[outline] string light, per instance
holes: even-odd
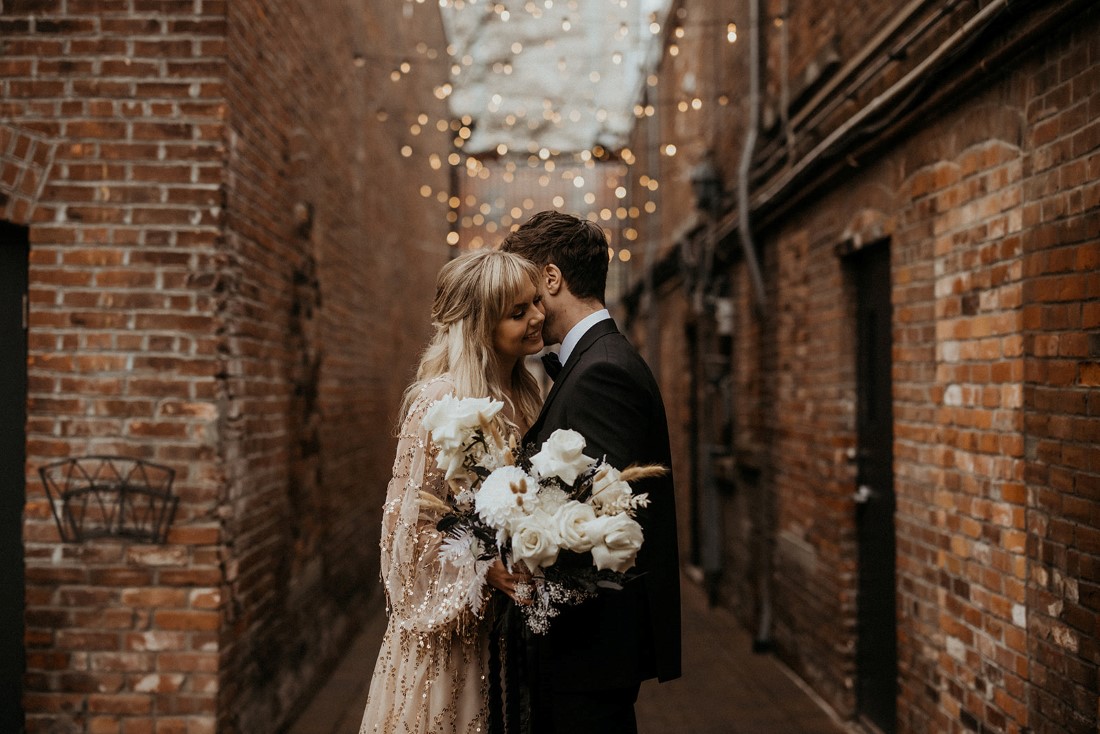
[[[522,180],[551,194],[554,186],[568,185],[576,194],[555,193],[549,203],[559,209],[582,202],[590,208],[586,214],[627,243],[639,237],[638,219],[657,212],[657,201],[646,198],[660,187],[657,179],[629,171],[640,160],[628,147],[610,151],[601,146],[564,153],[551,146],[538,144],[534,135],[497,142],[487,150],[490,157],[484,161],[476,154],[486,148],[483,142],[472,143],[476,135],[491,134],[480,114],[477,126],[469,113],[462,116],[461,123],[420,112],[405,116],[404,123],[388,129],[392,135],[418,137],[434,128],[439,134],[453,133],[453,152],[425,154],[426,170],[440,171],[444,164],[466,170],[470,181],[516,182],[517,169],[536,173]],[[542,205],[536,196],[525,196],[519,204],[506,209],[502,198],[490,203],[469,192],[456,196],[423,183],[418,190],[426,200],[434,197],[451,208],[445,213],[449,224],[479,229],[466,235],[460,230],[448,233],[447,244],[468,246],[485,242],[485,237],[501,230],[514,229],[522,218]],[[499,130],[523,130],[523,121],[532,132],[542,133],[567,122],[580,123],[586,114],[602,123],[610,119],[608,110],[544,99],[541,109],[530,109],[498,92],[487,99],[486,109],[503,112],[496,123]],[[658,107],[671,106],[683,113],[702,110],[704,104],[729,105],[730,95],[681,99],[655,99],[651,98],[632,106],[636,118],[654,117]],[[458,59],[452,45],[438,70],[451,73],[452,79],[429,88],[441,103],[455,96],[455,77],[468,73],[475,62],[469,53]],[[606,63],[621,67],[626,58],[620,49],[608,49],[602,66],[588,66],[587,81],[594,85],[611,80]],[[414,71],[415,64],[405,58],[381,71],[397,83]],[[480,73],[512,74],[517,67],[509,60],[500,60]],[[582,176],[580,170],[594,170],[598,162],[623,166],[621,177],[606,170]],[[463,8],[486,4],[481,0],[440,0],[441,7]],[[532,18],[544,15],[538,0],[527,0],[522,11]],[[584,58],[572,53],[558,58],[558,67],[564,71]],[[419,64],[437,50],[422,41],[415,46]],[[609,249],[609,256],[625,263],[631,260],[630,248]],[[489,7],[504,22],[517,13],[498,3]],[[640,29],[660,34],[661,24],[655,14]],[[657,147],[662,156],[673,157],[679,150],[670,142]],[[686,38],[685,26],[678,19],[670,35],[676,39]],[[402,156],[409,159],[415,154],[412,144],[397,142]],[[508,46],[515,57],[527,51],[521,41],[513,41]],[[657,73],[644,76],[646,88],[656,88],[660,82]],[[731,22],[725,26],[729,43],[736,41],[736,25]],[[681,54],[684,50],[675,40],[665,52],[671,55]],[[383,108],[374,113],[379,122],[386,122],[392,114]],[[617,36],[630,37],[630,24],[620,23]],[[352,59],[357,67],[366,66],[366,59],[358,55]],[[555,7],[553,0],[541,0],[547,12]],[[606,193],[598,194],[585,186],[590,182]],[[567,31],[575,19],[565,15],[564,24]],[[552,49],[553,38],[539,45]],[[611,0],[622,7],[629,5],[625,0]],[[503,162],[496,164],[491,156],[494,152]],[[575,10],[580,6],[572,1],[569,8]],[[470,147],[473,154],[463,152],[462,147]],[[588,93],[589,100],[601,97]]]

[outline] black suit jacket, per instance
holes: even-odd
[[[538,418],[524,439],[540,445],[558,428],[578,430],[587,440],[585,454],[594,457],[606,456],[608,463],[621,470],[632,464],[658,463],[670,468],[667,476],[636,483],[634,492],[649,492],[650,505],[636,516],[644,529],[644,542],[624,590],[612,591],[581,605],[563,608],[560,616],[552,620],[549,631],[536,640],[538,676],[547,676],[559,690],[593,690],[628,687],[655,676],[664,682],[680,676],[680,596],[674,496],[666,415],[658,387],[647,365],[610,318],[593,326],[580,340],[556,380]]]

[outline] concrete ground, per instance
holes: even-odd
[[[694,583],[683,580],[683,678],[667,683],[646,682],[642,687],[637,708],[640,734],[842,734],[848,730],[772,656],[752,654],[750,636],[726,610],[708,608],[703,592]],[[289,730],[287,734],[356,734],[386,619],[379,612],[349,648],[342,663]]]

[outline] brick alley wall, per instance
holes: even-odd
[[[1098,504],[1100,309],[1100,95],[1100,14],[1079,4],[1026,48],[985,67],[965,57],[953,69],[983,69],[961,93],[875,138],[814,181],[816,189],[756,226],[769,307],[753,315],[746,269],[732,234],[714,294],[733,301],[731,440],[735,486],[724,502],[722,577],[717,594],[754,633],[769,601],[772,640],[779,655],[844,717],[857,717],[858,552],[853,469],[847,453],[856,446],[856,284],[843,253],[887,241],[891,256],[899,732],[1093,732],[1097,725]],[[810,129],[798,109],[887,23],[878,4],[861,15],[848,6],[766,3],[764,137],[754,163],[754,191],[764,189],[837,127],[961,27],[974,9],[963,4],[904,8],[931,19],[909,50],[834,105],[825,97]],[[661,146],[677,145],[676,157],[662,157],[661,201],[689,202],[690,172],[709,124],[702,110],[663,111]],[[661,364],[693,364],[691,333],[698,321],[682,288],[685,270],[665,265],[656,310],[663,336]],[[691,93],[693,61],[711,57],[704,43],[691,44],[694,25],[719,27],[711,3],[686,1],[678,53],[663,58],[656,98],[675,101]],[[661,248],[690,263],[707,231],[687,205],[660,209]],[[721,132],[717,155],[727,192],[732,190],[741,130],[729,110],[713,107]],[[661,375],[670,417],[692,427],[692,385],[666,371]],[[793,100],[794,140],[785,140],[777,109],[783,94]],[[690,477],[695,449],[686,445],[677,452],[678,477]],[[642,119],[632,142],[640,162],[650,158]],[[729,10],[738,23],[737,54],[747,34],[743,3]],[[743,100],[745,78],[731,76],[719,85]],[[638,299],[633,330],[647,334],[645,299]],[[988,45],[994,52],[1016,32],[1004,24]],[[735,230],[736,216],[727,210],[720,233]],[[697,526],[682,540],[688,552],[699,541]],[[1047,10],[1013,20],[1026,28]],[[785,67],[790,81],[785,93],[775,81]],[[683,510],[692,503],[691,489],[680,487]],[[668,119],[697,114],[697,124]]]
[[[1025,88],[1017,82],[972,100],[969,107],[928,128],[906,148],[895,246],[895,488],[898,498],[899,627],[905,630],[899,653],[904,721],[912,731],[927,727],[955,730],[969,719],[1026,726],[1024,596],[1026,495],[1023,483],[1022,336],[1020,332],[1023,152],[1021,148],[1020,107]],[[929,681],[939,681],[938,701],[930,701],[926,691]]]
[[[446,257],[444,208],[417,196],[419,185],[446,188],[446,175],[399,153],[410,114],[440,106],[431,93],[435,72],[423,64],[394,84],[390,71],[421,49],[443,47],[437,13],[418,10],[412,18],[357,2],[258,4],[14,0],[0,10],[4,55],[0,65],[0,203],[8,220],[28,226],[31,243],[25,546],[27,670],[24,703],[29,732],[269,732],[278,728],[327,668],[377,598],[377,526],[393,451],[392,427],[399,396],[425,335],[434,274]],[[135,456],[173,467],[180,507],[165,546],[105,539],[62,544],[36,470],[59,458],[90,454]],[[439,143],[425,135],[419,153]]]
[[[1062,34],[1050,50],[1024,69],[1021,80],[1032,92],[1023,109],[1029,154],[1023,186],[1022,289],[1024,476],[1027,489],[1027,653],[1031,685],[1028,696],[1029,724],[1034,732],[1093,732],[1100,722],[1100,683],[1098,677],[1100,635],[1096,623],[1100,610],[1100,14],[1093,8],[1072,31]]]
[[[24,167],[23,203],[8,215],[29,227],[30,243],[26,526],[26,670],[24,703],[28,731],[117,731],[154,725],[212,732],[217,688],[219,610],[224,603],[219,545],[223,536],[214,511],[222,479],[217,465],[219,340],[215,306],[220,263],[217,250],[223,210],[225,3],[207,2],[129,12],[130,3],[5,2],[2,15],[4,44],[3,85],[6,167],[32,156],[41,165]],[[110,541],[62,544],[35,469],[56,459],[91,454],[113,454],[143,458],[175,468],[180,508],[166,546]]]
[[[395,411],[426,336],[435,273],[447,257],[445,205],[417,193],[421,185],[446,190],[447,174],[427,166],[425,149],[445,150],[449,140],[441,133],[425,132],[412,165],[399,154],[404,132],[422,111],[443,118],[446,110],[430,94],[434,67],[415,51],[417,42],[443,48],[437,9],[418,6],[412,19],[358,2],[315,3],[234,3],[228,14],[229,77],[228,182],[226,252],[229,298],[221,312],[226,334],[223,392],[228,414],[222,437],[226,473],[227,547],[230,619],[223,631],[219,731],[261,732],[285,718],[342,647],[372,598],[378,604],[378,531],[385,488],[393,458]],[[395,83],[389,75],[406,58],[417,65]]]

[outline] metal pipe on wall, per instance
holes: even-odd
[[[760,15],[760,0],[749,0],[749,99],[748,124],[738,174],[738,194],[739,238],[749,272],[757,315],[762,316],[766,300],[764,285],[756,255],[756,248],[751,234],[749,175],[759,129],[761,76],[760,41],[761,24]],[[759,481],[755,486],[759,495],[756,502],[757,516],[754,521],[757,544],[756,555],[760,565],[757,569],[757,591],[760,605],[754,650],[770,649],[772,618],[770,544],[767,533],[769,518],[765,484]]]
[[[738,173],[738,196],[739,240],[753,287],[754,303],[758,313],[762,312],[766,301],[765,289],[750,228],[749,175],[759,133],[761,73],[760,52],[760,0],[749,0],[749,57],[750,77],[748,125],[742,151]]]
[[[785,194],[805,171],[840,145],[845,136],[866,123],[868,119],[902,97],[924,80],[927,73],[945,58],[965,47],[979,29],[1008,7],[1010,0],[992,0],[900,80],[853,115],[780,176],[769,186],[755,197],[754,206],[758,209]],[[748,209],[748,202],[744,201],[738,206],[742,210]]]

